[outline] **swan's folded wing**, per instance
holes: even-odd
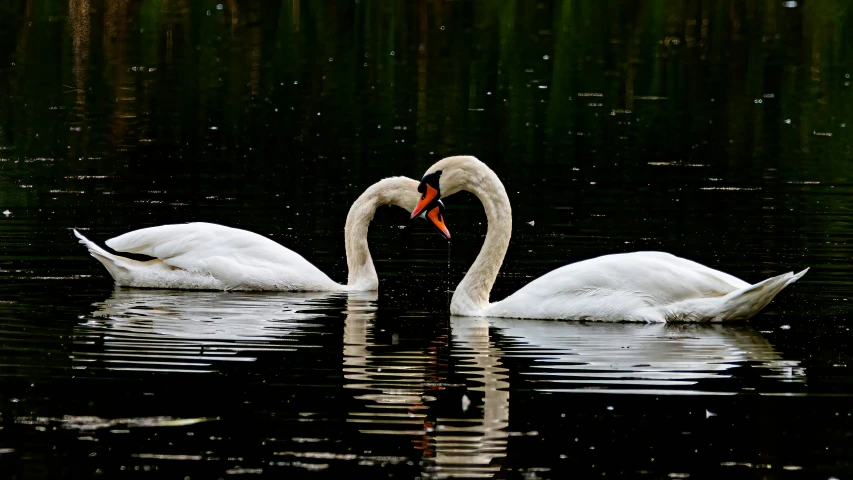
[[[631,253],[607,255],[567,265],[552,271],[536,279],[518,292],[530,294],[536,297],[558,301],[571,300],[583,297],[588,299],[623,296],[633,298],[645,304],[664,304],[687,299],[720,296],[749,285],[740,279],[697,263],[662,252],[635,252]]]
[[[249,234],[263,240],[269,240],[258,235],[248,232],[219,225],[206,223],[188,223],[157,226],[135,230],[111,239],[104,242],[115,251],[146,255],[162,259],[166,259],[183,255],[190,252],[196,252],[213,248],[223,248],[247,243],[246,236],[241,234]]]
[[[495,303],[489,313],[498,316],[515,316],[533,318],[566,318],[600,320],[619,319],[633,321],[657,321],[636,314],[649,307],[657,307],[691,299],[720,297],[749,285],[735,277],[687,260],[661,252],[636,252],[632,253],[607,255],[567,265],[541,276],[502,301]]]
[[[629,255],[638,255],[650,259],[656,259],[675,268],[687,270],[706,277],[715,283],[720,282],[731,286],[735,289],[743,288],[749,286],[750,284],[742,280],[727,273],[713,269],[699,263],[676,256],[665,252],[651,251],[641,251]]]
[[[248,231],[207,223],[190,223],[159,226],[136,230],[105,241],[107,245],[117,251],[147,255],[161,260],[167,265],[186,270],[213,275],[227,286],[234,287],[246,282],[261,284],[280,283],[284,277],[288,283],[321,286],[335,285],[332,280],[300,255],[265,237]]]
[[[564,275],[575,277],[571,283],[603,288],[605,292],[610,289],[647,297],[655,303],[659,302],[666,303],[692,298],[721,296],[740,288],[747,287],[747,283],[730,275],[694,262],[663,252],[631,252],[633,253],[607,255],[569,265]]]

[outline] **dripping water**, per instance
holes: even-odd
[[[449,312],[451,298],[450,294],[451,290],[451,281],[452,283],[451,274],[451,243],[452,242],[448,241],[447,254],[447,265],[445,279],[445,284],[446,306]]]

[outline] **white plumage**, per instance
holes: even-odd
[[[133,287],[230,290],[316,291],[343,290],[343,286],[336,283],[300,255],[267,238],[255,233],[211,223],[189,223],[146,228],[130,232],[106,241],[107,245],[116,251],[148,255],[156,258],[146,262],[137,261],[106,252],[75,230],[75,234],[97,260],[101,261],[119,285]]]
[[[347,285],[338,284],[300,255],[268,238],[252,232],[210,223],[193,223],[158,226],[133,231],[106,241],[107,245],[116,251],[148,255],[155,258],[149,261],[139,261],[107,252],[74,229],[74,234],[107,269],[118,285],[132,287],[216,290],[311,291],[372,291],[378,289],[378,279],[367,244],[368,227],[377,208],[382,205],[395,205],[411,211],[418,201],[417,181],[404,177],[392,177],[381,180],[367,189],[353,204],[348,213],[344,231],[349,274]]]
[[[649,322],[682,321],[715,321],[747,319],[765,307],[781,289],[803,276],[808,269],[797,274],[789,273],[768,279],[754,286],[728,274],[664,252],[635,252],[603,256],[567,265],[545,274],[503,300],[489,305],[484,315],[502,317],[520,317],[601,321],[615,320]]]
[[[731,275],[667,253],[659,252],[638,252],[603,256],[564,266],[538,278],[502,301],[490,303],[489,296],[508,247],[512,228],[511,208],[504,186],[493,171],[478,159],[467,155],[442,159],[427,170],[427,175],[441,171],[438,190],[443,197],[465,190],[475,194],[482,202],[487,215],[488,227],[484,244],[476,259],[455,291],[451,303],[451,313],[455,315],[492,317],[654,322],[681,321],[720,321],[748,319],[766,306],[783,288],[801,278],[809,269],[794,274],[789,272],[752,285]]]

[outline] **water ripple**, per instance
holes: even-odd
[[[116,289],[107,300],[95,304],[96,310],[75,327],[72,358],[76,369],[101,368],[112,370],[191,372],[215,372],[217,362],[252,362],[260,352],[289,352],[313,346],[302,339],[320,324],[311,321],[325,316],[321,310],[328,307],[332,295],[282,293],[270,294],[223,292],[185,292],[130,289]]]
[[[602,324],[506,319],[489,319],[490,325],[495,328],[501,339],[498,344],[505,358],[516,358],[524,362],[519,369],[526,382],[532,383],[532,388],[543,391],[666,394],[733,394],[744,388],[751,389],[757,385],[743,387],[741,382],[724,382],[733,377],[754,378],[762,382],[763,389],[791,389],[790,383],[803,383],[807,375],[797,360],[787,360],[756,330],[748,326],[655,324],[649,325],[623,324]],[[771,385],[767,379],[773,379],[786,385]]]

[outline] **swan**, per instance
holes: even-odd
[[[789,272],[752,285],[731,275],[664,252],[645,251],[606,255],[563,266],[540,277],[501,301],[490,303],[489,296],[508,247],[511,235],[512,219],[510,203],[504,187],[495,172],[474,156],[455,156],[442,159],[429,168],[418,187],[421,198],[412,214],[413,219],[436,200],[463,190],[473,193],[483,203],[488,225],[485,241],[476,259],[453,294],[450,309],[452,315],[518,318],[646,322],[650,323],[680,321],[685,322],[744,320],[758,314],[783,288],[804,276],[808,268],[796,274]]]
[[[102,263],[118,286],[177,289],[286,291],[372,291],[378,289],[378,278],[367,243],[368,226],[377,208],[382,205],[396,205],[410,211],[418,200],[417,181],[406,177],[392,177],[381,180],[368,188],[352,205],[347,215],[344,232],[348,269],[347,285],[338,284],[300,255],[270,239],[249,231],[203,222],[157,226],[132,231],[106,241],[106,245],[118,252],[125,252],[155,257],[148,261],[140,261],[109,253],[74,229],[78,241],[87,247],[91,255]],[[449,233],[443,223],[443,205],[432,205],[424,216],[449,239]]]

